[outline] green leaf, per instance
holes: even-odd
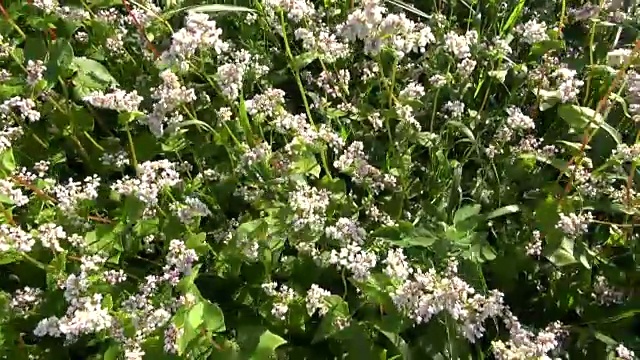
[[[208,244],[206,242],[206,232],[202,232],[197,234],[191,234],[187,237],[186,242],[186,246],[190,249],[194,249],[198,255],[203,255],[207,252],[208,248]]]
[[[318,53],[312,52],[306,52],[296,56],[293,61],[293,68],[298,71],[304,68],[312,62],[318,58]]]
[[[187,324],[194,330],[198,328],[204,321],[204,302],[199,302],[192,307],[189,311],[187,318]]]
[[[121,349],[119,345],[117,344],[112,344],[105,352],[103,358],[103,360],[118,360],[119,356],[121,353]]]
[[[547,256],[548,260],[558,267],[562,267],[574,264],[578,262],[575,258],[573,254],[573,240],[568,239],[564,238],[562,242],[560,247],[555,250],[549,255]]]
[[[50,56],[47,65],[46,78],[50,83],[54,83],[59,75],[64,78],[66,77],[66,71],[72,64],[74,57],[74,53],[73,48],[69,42],[65,39],[57,39],[52,45],[50,49]]]
[[[262,327],[256,326],[247,326],[239,328],[238,332],[238,341],[244,354],[243,358],[247,358],[251,360],[265,360],[273,358],[275,354],[275,350],[279,347],[287,343],[283,338]]]
[[[607,132],[619,145],[622,141],[621,136],[618,131],[604,121],[602,115],[596,113],[594,109],[568,104],[563,104],[558,109],[559,116],[573,128],[582,130],[588,127],[592,129],[596,129],[600,128]]]
[[[470,140],[474,143],[476,142],[476,138],[471,130],[468,126],[458,121],[452,120],[448,121],[447,120],[447,125],[450,125],[457,128],[459,130]]]
[[[90,93],[97,90],[104,90],[110,86],[119,84],[117,81],[102,64],[94,60],[84,57],[74,57],[74,58],[70,66],[71,69],[77,72],[72,81],[74,85],[74,94],[77,100],[81,100]]]
[[[533,91],[539,98],[539,111],[545,111],[551,108],[560,102],[561,98],[561,95],[559,90],[552,91],[548,90],[541,89],[537,89]]]
[[[588,126],[595,128],[598,126],[595,124],[601,121],[601,115],[596,113],[593,109],[570,104],[564,104],[558,107],[558,114],[567,124],[576,129],[582,130]]]
[[[47,47],[43,37],[39,35],[30,36],[26,39],[24,47],[24,52],[25,60],[44,60],[47,54]]]
[[[214,332],[220,332],[225,331],[225,324],[223,311],[217,305],[212,303],[206,300],[204,303],[204,312],[203,312],[205,328],[209,331]]]
[[[296,174],[313,175],[313,177],[318,178],[321,171],[321,168],[317,161],[316,156],[312,153],[307,153],[306,156],[302,157],[298,160],[292,164],[291,168],[290,168],[292,172]]]
[[[2,169],[5,173],[7,176],[15,170],[16,166],[16,164],[12,149],[10,148],[6,150],[1,154],[0,155],[0,163],[2,167]]]
[[[481,205],[475,204],[473,205],[467,205],[460,208],[455,212],[453,222],[455,224],[461,223],[466,220],[478,215],[481,209]]]
[[[89,76],[99,82],[106,85],[117,84],[116,79],[111,75],[106,67],[100,63],[94,60],[84,57],[74,57],[71,64],[72,68],[82,74],[85,74]]]
[[[488,220],[504,216],[510,214],[516,213],[522,210],[520,208],[518,205],[508,205],[495,210],[486,215],[486,219]]]
[[[530,57],[536,57],[541,56],[548,52],[552,50],[559,50],[564,48],[565,44],[563,40],[546,40],[533,44],[530,51]]]
[[[326,300],[330,305],[329,311],[324,315],[319,327],[312,340],[312,345],[330,337],[341,330],[336,325],[336,320],[345,319],[349,319],[350,317],[348,305],[343,299],[336,295],[331,295]]]
[[[520,0],[518,4],[516,6],[511,13],[509,17],[502,27],[501,30],[501,34],[504,34],[503,35],[509,31],[518,21],[521,15],[525,5],[526,1],[524,0]]]

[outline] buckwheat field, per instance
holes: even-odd
[[[210,0],[3,0],[0,4],[0,354],[2,359],[149,359],[328,360],[523,359],[635,359],[640,350],[640,17],[633,1],[517,0],[238,0],[234,3]]]

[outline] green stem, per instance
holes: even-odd
[[[137,175],[139,173],[138,164],[135,148],[133,139],[130,130],[128,123],[126,126],[126,131],[129,144],[130,148],[131,156],[132,160],[132,164],[135,169]]]

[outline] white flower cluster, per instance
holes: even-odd
[[[248,113],[252,116],[262,116],[268,119],[272,119],[283,111],[283,106],[285,102],[284,98],[285,94],[283,90],[272,88],[268,88],[262,93],[254,96],[253,98],[246,101],[245,106]]]
[[[177,165],[166,159],[155,161],[147,161],[139,165],[139,176],[135,178],[131,178],[126,176],[118,180],[111,186],[112,190],[122,195],[131,196],[135,196],[149,207],[155,206],[158,202],[158,197],[162,189],[166,187],[172,187],[181,183],[181,177],[177,170]]]
[[[406,105],[396,104],[395,111],[401,126],[409,126],[414,128],[418,132],[422,130],[422,127],[415,117],[413,109],[410,105]]]
[[[166,257],[165,274],[170,273],[174,270],[183,275],[190,275],[193,265],[198,259],[196,252],[192,249],[188,249],[182,240],[175,239],[170,241],[169,248],[169,252]],[[173,284],[177,284],[177,281],[169,281]],[[171,276],[168,280],[175,280]]]
[[[189,196],[185,198],[183,203],[176,202],[171,204],[170,208],[176,215],[183,224],[191,224],[196,217],[201,217],[210,216],[211,212],[207,206],[201,200],[193,196]]]
[[[329,308],[328,304],[326,302],[326,298],[332,295],[331,292],[320,287],[316,284],[312,284],[309,290],[307,291],[305,299],[306,308],[310,317],[317,311],[320,316],[324,316],[328,312]]]
[[[516,33],[520,34],[520,40],[525,43],[532,44],[550,39],[547,34],[547,25],[543,22],[539,22],[535,19],[532,19],[523,24],[519,24],[516,28]]]
[[[241,172],[245,172],[249,168],[256,164],[269,159],[272,153],[271,146],[269,143],[263,141],[252,148],[251,148],[246,144],[241,144],[242,150],[242,154],[238,166]]]
[[[138,111],[139,106],[143,99],[143,97],[139,96],[136,90],[129,92],[128,91],[116,88],[105,94],[103,91],[93,91],[82,99],[94,107],[113,110],[120,112],[128,112],[130,113]]]
[[[553,73],[553,77],[554,76],[558,85],[558,90],[560,94],[560,98],[561,102],[565,103],[570,102],[576,100],[581,88],[584,84],[584,82],[576,77],[577,72],[574,70],[565,67],[561,67]]]
[[[348,43],[343,42],[334,34],[327,29],[321,29],[317,31],[317,35],[313,30],[301,27],[294,31],[295,38],[302,41],[304,50],[319,54],[326,63],[332,63],[340,59],[347,58],[351,53]]]
[[[457,59],[462,60],[471,57],[471,47],[477,40],[478,34],[473,30],[463,35],[459,35],[454,32],[449,32],[445,35],[444,39],[445,43],[445,48],[454,55]]]
[[[48,14],[55,14],[64,19],[68,21],[77,22],[81,22],[90,18],[91,17],[90,13],[81,8],[75,7],[64,6],[60,6],[59,1],[57,0],[34,0],[31,5],[38,8],[42,10]]]
[[[507,126],[511,129],[516,131],[521,130],[530,130],[535,129],[535,124],[533,120],[528,116],[523,114],[520,109],[512,106],[506,110],[508,114],[507,122]]]
[[[320,231],[324,226],[326,219],[325,213],[330,201],[329,197],[330,193],[324,189],[319,189],[312,187],[305,183],[300,183],[296,185],[296,189],[289,194],[289,203],[294,214],[292,222],[293,228],[298,231],[307,226],[316,231]]]
[[[25,195],[20,188],[16,187],[14,182],[6,179],[0,179],[0,195],[3,196],[9,200],[16,206],[20,207],[25,205],[29,202],[29,198]]]
[[[35,308],[39,306],[42,301],[42,296],[44,292],[38,288],[32,288],[26,285],[26,287],[16,290],[11,298],[9,305],[11,309],[16,315],[21,317],[26,315]]]
[[[346,148],[333,165],[342,172],[349,173],[357,184],[365,184],[370,186],[375,193],[377,193],[386,188],[393,188],[396,184],[396,178],[392,175],[388,174],[384,174],[377,168],[369,164],[368,158],[364,152],[364,144],[360,141],[354,141],[350,146]]]
[[[139,286],[138,292],[129,296],[122,304],[123,313],[126,318],[114,324],[110,335],[123,345],[126,359],[142,359],[145,354],[142,345],[148,337],[167,325],[176,310],[182,306],[190,307],[194,305],[195,299],[193,295],[187,294],[178,298],[173,297],[167,298],[156,296],[164,291],[164,284],[175,286],[179,281],[181,275],[188,275],[198,257],[193,250],[187,248],[181,240],[172,240],[169,245],[169,251],[166,257],[162,276],[147,275]],[[132,337],[124,332],[123,324],[132,325],[134,331]],[[122,280],[122,274],[116,274],[117,280]],[[168,337],[173,336],[169,333]]]
[[[628,108],[629,112],[632,116],[632,118],[636,123],[640,121],[640,75],[637,71],[630,70],[627,75],[627,94]]]
[[[33,100],[16,96],[4,101],[0,106],[0,119],[6,119],[10,114],[14,114],[20,117],[24,121],[28,120],[31,122],[36,122],[40,120],[40,113],[36,109],[36,105]]]
[[[592,296],[596,301],[600,305],[605,305],[620,304],[624,302],[625,296],[623,292],[617,289],[610,285],[606,277],[601,275],[597,275],[594,282]]]
[[[583,234],[588,231],[589,224],[593,219],[591,212],[585,212],[587,213],[579,214],[571,213],[567,215],[565,214],[560,214],[560,218],[557,224],[556,223],[556,228],[562,231],[566,235],[570,237],[577,237]]]
[[[406,256],[401,248],[397,248],[395,249],[390,249],[387,254],[387,257],[383,260],[383,264],[386,265],[383,271],[386,275],[393,279],[396,279],[404,281],[413,273],[413,269],[408,262]]]
[[[31,86],[36,85],[39,81],[43,79],[43,75],[47,68],[42,60],[38,60],[34,61],[29,59],[26,66],[27,78],[27,84]]]
[[[44,248],[48,248],[54,252],[62,252],[63,250],[60,244],[60,240],[63,240],[67,238],[67,234],[62,227],[53,223],[46,223],[39,226],[37,230],[37,236],[41,243]]]
[[[178,328],[175,324],[171,323],[165,331],[164,336],[164,343],[163,347],[164,351],[170,354],[177,354],[178,350],[178,345],[177,341],[182,335],[184,331],[182,328]]]
[[[11,147],[13,142],[23,135],[24,131],[21,127],[12,127],[4,125],[0,130],[0,153],[7,149]],[[2,115],[0,112],[0,119],[2,119]]]
[[[420,100],[425,94],[425,90],[424,86],[414,81],[412,81],[406,85],[404,89],[399,92],[398,98],[401,100]]]
[[[165,126],[176,122],[175,117],[171,122],[170,114],[178,109],[181,105],[196,101],[195,91],[182,85],[177,75],[168,69],[163,71],[160,75],[162,82],[158,87],[152,89],[152,99],[156,100],[153,105],[151,113],[146,117],[146,121],[151,131],[156,137],[160,137],[164,134]]]
[[[247,74],[251,71],[256,77],[260,77],[269,72],[268,67],[259,64],[258,57],[243,49],[230,53],[230,56],[225,58],[224,64],[218,66],[215,76],[216,82],[220,88],[223,95],[230,100],[236,100],[242,91],[243,83]]]
[[[66,314],[61,318],[53,316],[40,321],[34,330],[34,335],[40,337],[46,336],[59,337],[64,337],[68,343],[73,343],[80,337],[84,335],[102,332],[111,328],[113,318],[101,304],[103,298],[102,294],[96,293],[89,296],[69,297],[66,290],[65,295],[69,304]]]
[[[510,339],[506,342],[499,340],[492,342],[493,352],[494,356],[499,360],[532,359],[550,359],[546,354],[550,351],[556,349],[559,344],[559,339],[564,333],[561,324],[556,322],[551,324],[541,331],[536,334],[523,328],[516,317],[512,315],[510,311],[506,310],[504,317],[504,321],[510,333]]]
[[[281,320],[285,320],[287,314],[289,310],[289,304],[294,301],[297,297],[297,295],[293,289],[284,284],[279,285],[275,282],[271,282],[262,284],[262,288],[265,293],[269,296],[274,298],[271,313],[273,316]]]
[[[376,266],[377,260],[377,256],[372,252],[364,249],[359,245],[352,243],[342,247],[338,250],[340,251],[332,250],[330,254],[329,263],[336,266],[341,270],[343,269],[352,273],[354,279],[361,281],[367,279],[370,275],[370,271]]]
[[[383,48],[392,49],[400,59],[410,52],[420,53],[424,52],[427,45],[435,42],[435,37],[428,26],[414,22],[407,18],[405,14],[387,14],[387,9],[379,4],[380,0],[364,0],[359,8],[350,13],[346,21],[338,26],[337,32],[349,41],[360,40],[364,42],[364,52],[375,57]]]
[[[414,270],[412,279],[406,279],[402,285],[392,294],[392,298],[398,309],[406,313],[417,323],[426,323],[434,316],[444,311],[448,312],[452,318],[458,322],[460,333],[467,338],[470,342],[474,342],[484,334],[485,330],[483,323],[487,319],[501,315],[504,309],[503,296],[500,292],[493,290],[486,296],[476,294],[474,289],[463,280],[454,274],[439,275],[433,268],[426,272],[419,270]],[[450,272],[454,272],[456,267],[450,267]]]
[[[0,253],[11,252],[29,252],[35,244],[35,241],[32,235],[26,232],[19,227],[6,224],[0,224]]]
[[[640,159],[640,144],[634,144],[630,146],[624,143],[617,145],[617,148],[612,151],[611,157],[619,160],[623,162],[632,162],[636,161]]]
[[[310,19],[316,14],[316,10],[311,2],[307,0],[265,0],[263,3],[266,8],[267,14],[272,21],[279,23],[279,11],[284,11],[289,19],[294,22],[299,22],[304,19]]]
[[[364,243],[366,236],[366,231],[359,225],[357,221],[344,217],[338,219],[334,225],[326,227],[325,232],[326,236],[332,239],[337,240],[342,244],[355,243],[361,245]]]
[[[462,118],[463,115],[465,110],[465,104],[462,102],[458,100],[453,100],[455,101],[449,101],[443,105],[443,110],[451,115],[448,116],[453,119],[458,119]]]
[[[98,197],[98,189],[100,185],[100,178],[96,175],[92,176],[86,177],[83,182],[75,181],[70,178],[66,184],[58,184],[54,186],[52,190],[54,195],[58,201],[57,206],[64,212],[73,214],[82,201],[93,200]]]
[[[215,20],[210,20],[208,14],[190,12],[187,16],[185,22],[185,27],[174,33],[172,37],[172,42],[170,48],[161,54],[161,61],[166,64],[170,65],[178,65],[181,70],[185,71],[189,69],[189,64],[188,60],[200,49],[210,49],[216,54],[221,54],[229,49],[229,44],[221,38],[222,30],[217,27]]]
[[[104,153],[100,158],[101,164],[108,166],[112,166],[118,169],[121,169],[130,164],[129,156],[127,152],[123,150],[118,151],[113,153]]]
[[[617,358],[615,359],[618,360],[634,360],[635,358],[635,353],[627,348],[622,344],[620,344],[615,348]]]
[[[540,256],[542,253],[542,243],[541,234],[538,230],[534,230],[532,234],[532,240],[526,245],[525,250],[527,255],[534,257]]]

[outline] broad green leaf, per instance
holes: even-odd
[[[600,128],[607,132],[619,145],[622,141],[621,136],[618,131],[604,121],[601,114],[596,114],[595,110],[587,107],[581,107],[576,105],[564,104],[558,108],[558,115],[573,128],[582,130],[588,127],[592,129],[596,129]]]
[[[103,360],[118,360],[119,356],[121,353],[121,349],[119,345],[117,344],[112,344],[105,352],[103,358]]]
[[[480,210],[481,210],[481,206],[477,204],[472,205],[466,205],[460,208],[455,212],[453,222],[454,224],[458,224],[479,214]]]
[[[341,330],[341,329],[337,327],[336,322],[343,320],[349,319],[350,317],[348,305],[343,299],[336,295],[332,295],[325,300],[331,304],[328,312],[324,315],[320,325],[313,338],[312,344],[325,340]]]
[[[548,52],[552,50],[559,50],[564,48],[565,44],[563,40],[546,40],[533,44],[530,51],[530,57],[536,57],[541,56]]]
[[[74,58],[70,66],[71,69],[77,72],[72,81],[74,85],[73,92],[77,100],[81,100],[92,92],[98,90],[104,90],[113,85],[118,85],[117,81],[102,64],[94,60],[84,57],[74,57]]]
[[[293,65],[294,69],[299,71],[300,70],[304,68],[312,62],[318,58],[318,53],[312,52],[306,52],[296,56],[293,60]]]
[[[539,111],[545,111],[553,107],[561,101],[561,95],[559,90],[552,91],[548,90],[541,89],[537,89],[533,91],[539,98]]]
[[[275,350],[279,347],[287,343],[283,338],[260,326],[245,326],[238,329],[238,341],[244,355],[242,358],[253,360],[265,360],[272,359],[275,354]]]
[[[204,318],[204,323],[207,330],[213,332],[220,332],[225,331],[225,327],[224,316],[223,312],[217,305],[212,303],[206,300],[203,304],[204,304],[203,314]]]
[[[49,82],[54,84],[58,77],[59,76],[65,78],[67,75],[67,71],[74,59],[74,53],[73,48],[69,42],[65,39],[58,39],[50,46],[50,56],[47,65],[46,77]]]
[[[521,210],[520,206],[516,205],[508,205],[495,210],[486,215],[486,219],[488,220],[496,218],[515,213],[520,212]]]
[[[578,262],[575,258],[573,254],[573,241],[566,239],[565,238],[562,242],[560,247],[555,250],[550,254],[546,257],[555,265],[561,267],[570,265],[574,264]]]
[[[558,107],[558,114],[567,124],[576,129],[582,130],[588,126],[592,128],[597,128],[596,124],[600,122],[602,118],[600,114],[596,114],[595,110],[587,107],[582,107],[570,104],[564,104]]]
[[[105,87],[109,85],[117,84],[116,79],[111,75],[106,67],[100,63],[92,59],[84,57],[74,57],[71,63],[71,67],[75,70],[79,72],[80,74],[84,74],[104,85]]]
[[[25,60],[45,60],[45,56],[47,55],[47,47],[43,37],[39,35],[34,34],[26,39],[24,47],[24,52]]]
[[[14,171],[16,167],[16,164],[12,149],[10,148],[0,154],[0,163],[5,174],[8,175]]]
[[[199,302],[192,307],[189,311],[187,318],[187,324],[194,330],[198,328],[204,321],[204,316],[205,306],[203,302]]]
[[[447,125],[450,125],[456,128],[464,134],[470,140],[474,143],[476,142],[476,138],[471,130],[468,126],[458,121],[452,120],[448,121],[447,120]]]
[[[321,168],[317,161],[316,156],[312,153],[307,153],[306,156],[300,158],[295,162],[294,162],[290,168],[292,173],[296,173],[306,175],[313,175],[313,177],[318,178],[321,171]]]

